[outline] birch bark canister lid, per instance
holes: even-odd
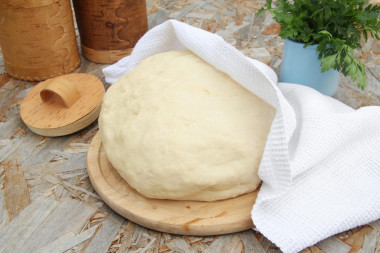
[[[0,43],[2,50],[6,72],[11,76],[17,79],[32,81],[38,81],[69,73],[76,69],[80,64],[80,58],[74,29],[74,25],[71,5],[69,0],[0,0]]]
[[[130,54],[137,41],[141,38],[148,29],[146,5],[146,0],[73,0],[76,17],[81,40],[82,55],[89,60],[98,63],[113,63]]]
[[[73,73],[49,79],[36,85],[27,95],[24,99],[21,105],[20,112],[21,117],[25,124],[34,132],[40,135],[47,136],[61,136],[73,133],[82,129],[89,125],[96,120],[99,114],[101,106],[101,102],[104,94],[104,87],[100,79],[93,75],[86,73]]]

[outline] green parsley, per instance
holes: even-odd
[[[376,5],[366,4],[364,0],[277,0],[276,7],[272,7],[272,0],[266,0],[264,6],[259,10],[258,14],[269,9],[274,18],[281,26],[281,31],[279,35],[284,39],[288,38],[295,41],[306,43],[305,47],[314,44],[318,44],[317,49],[321,63],[322,72],[332,69],[338,70],[346,76],[348,76],[355,82],[357,82],[359,88],[364,89],[366,85],[366,74],[364,65],[354,57],[354,49],[362,49],[361,40],[367,41],[369,36],[374,38],[379,39],[380,24],[379,20],[380,6]]]

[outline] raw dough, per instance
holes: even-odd
[[[257,172],[271,124],[275,114],[275,109],[242,87],[226,74],[219,71],[189,51],[170,51],[149,57],[141,62],[138,67],[121,78],[107,90],[104,98],[99,120],[100,133],[107,157],[122,177],[135,189],[146,197],[163,199],[211,201],[233,197],[256,190],[260,182]]]

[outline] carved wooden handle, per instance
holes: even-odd
[[[68,80],[63,79],[59,79],[52,82],[51,82],[43,89],[41,90],[40,95],[42,101],[46,103],[47,102],[55,97],[58,97],[68,109],[70,107],[80,98],[80,94],[79,92],[75,86],[76,85]]]

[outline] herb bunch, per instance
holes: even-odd
[[[368,40],[369,36],[374,38],[379,39],[380,24],[379,20],[380,6],[376,5],[366,4],[364,0],[277,0],[276,7],[272,7],[272,0],[266,0],[264,6],[259,10],[258,14],[269,9],[274,18],[281,26],[281,31],[279,35],[284,39],[288,38],[295,41],[306,43],[305,47],[314,44],[318,44],[317,49],[318,55],[321,60],[321,65],[322,73],[332,68],[341,72],[346,76],[349,76],[353,81],[358,83],[359,88],[364,89],[366,85],[366,78],[365,67],[359,60],[354,57],[354,49],[362,49],[361,39]]]

